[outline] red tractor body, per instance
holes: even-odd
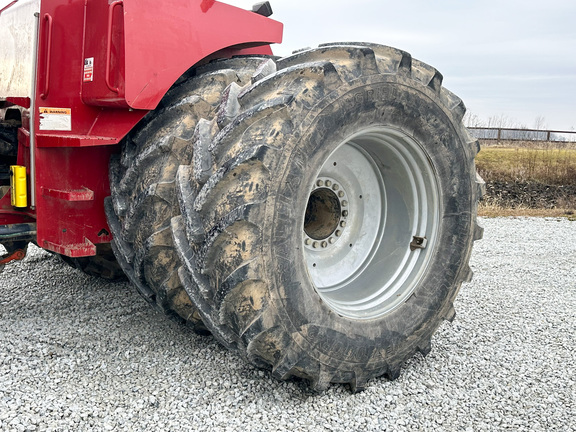
[[[27,206],[15,209],[8,193],[0,200],[0,226],[36,223],[36,242],[41,247],[72,258],[96,254],[96,244],[110,242],[111,238],[104,211],[104,198],[109,195],[108,166],[111,154],[119,152],[118,142],[150,111],[154,109],[167,91],[190,68],[215,59],[248,54],[272,54],[269,44],[282,42],[282,24],[260,15],[211,0],[167,0],[160,2],[145,0],[104,1],[100,0],[22,0],[11,3],[0,12],[3,48],[0,52],[0,109],[18,109],[21,113],[22,125],[18,131],[17,165],[26,167],[28,181]]]

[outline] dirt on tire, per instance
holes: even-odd
[[[106,211],[110,227],[114,237],[112,245],[120,266],[144,298],[168,316],[184,321],[200,333],[205,333],[205,329],[177,274],[180,263],[173,244],[169,221],[180,212],[175,193],[174,182],[178,166],[192,163],[192,142],[196,125],[203,118],[208,118],[213,115],[223,92],[230,83],[245,84],[249,82],[258,66],[264,61],[263,57],[251,56],[220,60],[193,70],[180,80],[165,96],[155,110],[147,114],[135,129],[123,140],[121,154],[112,158],[110,165],[111,197],[106,199]]]

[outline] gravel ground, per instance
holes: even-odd
[[[322,431],[389,430],[480,431],[487,430],[574,431],[576,427],[576,355],[574,348],[576,313],[576,284],[573,273],[576,256],[576,222],[552,219],[484,219],[485,239],[476,245],[471,264],[476,273],[473,283],[464,285],[456,304],[458,315],[453,323],[443,325],[434,338],[432,352],[425,358],[417,356],[406,363],[399,380],[374,379],[365,392],[353,395],[343,386],[335,385],[321,395],[311,393],[300,381],[277,382],[266,372],[254,369],[220,347],[211,337],[199,337],[155,312],[126,283],[107,283],[72,270],[41,249],[33,248],[25,260],[8,266],[0,276],[0,430],[105,430]]]

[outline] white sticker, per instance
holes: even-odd
[[[40,124],[39,129],[42,130],[65,131],[71,131],[72,127],[71,122],[71,108],[44,108],[39,108],[40,114]]]
[[[93,57],[91,58],[85,58],[84,63],[84,67],[83,82],[92,82],[93,80],[94,59]]]

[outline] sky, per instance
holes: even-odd
[[[539,127],[557,130],[576,130],[576,0],[412,0],[395,1],[377,0],[272,0],[273,18],[284,23],[284,44],[273,48],[276,55],[288,55],[295,49],[315,46],[323,42],[346,41],[366,41],[392,46],[408,52],[414,57],[437,68],[444,75],[444,86],[462,98],[471,114],[485,122],[492,119],[513,127]],[[257,1],[223,0],[227,3],[248,9]]]
[[[576,130],[576,0],[570,0],[353,0],[270,0],[274,13],[272,18],[284,23],[284,43],[273,48],[276,55],[286,56],[296,49],[315,46],[324,42],[347,41],[367,41],[392,46],[408,52],[414,57],[437,68],[444,75],[444,86],[463,99],[472,117],[485,122],[496,119],[503,126],[541,127],[556,130]],[[260,0],[222,0],[227,3],[247,9]],[[0,7],[10,1],[0,0]]]

